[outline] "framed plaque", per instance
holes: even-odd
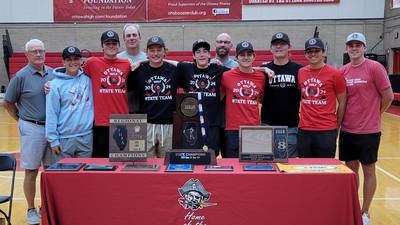
[[[147,114],[110,114],[109,151],[109,161],[114,162],[125,162],[146,161],[147,159],[146,143],[147,143]]]
[[[241,126],[239,132],[239,161],[256,162],[287,162],[287,127],[273,126]]]

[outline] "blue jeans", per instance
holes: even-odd
[[[294,158],[298,157],[298,152],[296,147],[297,143],[297,138],[298,128],[296,127],[290,127],[292,128],[288,128],[288,157],[290,158]]]
[[[225,131],[226,145],[225,158],[238,158],[239,156],[239,131],[237,130],[227,130]]]

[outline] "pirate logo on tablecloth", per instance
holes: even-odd
[[[204,187],[199,180],[191,178],[191,179],[186,182],[182,187],[178,189],[178,191],[181,197],[178,199],[178,203],[185,209],[189,209],[193,211],[197,211],[196,210],[205,208],[205,207],[217,205],[217,203],[211,203],[207,202],[210,198],[211,197],[211,193],[207,192]]]
[[[126,126],[122,125],[120,125],[116,127],[113,134],[113,138],[118,147],[120,151],[123,151],[127,144],[127,131],[128,133]]]

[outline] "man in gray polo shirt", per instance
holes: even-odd
[[[45,57],[45,50],[43,42],[37,39],[32,39],[25,44],[25,54],[28,60],[28,65],[21,69],[11,80],[6,92],[4,105],[9,114],[16,120],[17,120],[20,134],[21,160],[21,167],[25,169],[25,174],[23,187],[28,206],[28,210],[27,214],[28,224],[40,224],[40,216],[35,207],[34,201],[36,189],[36,178],[42,161],[44,166],[48,166],[44,160],[46,151],[48,146],[45,135],[45,101],[44,84],[53,78],[52,69],[44,65]]]

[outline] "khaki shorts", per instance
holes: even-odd
[[[172,148],[172,141],[173,125],[171,124],[154,124],[148,123],[147,126],[147,153],[148,157],[165,157],[165,151],[167,150],[171,150]]]

